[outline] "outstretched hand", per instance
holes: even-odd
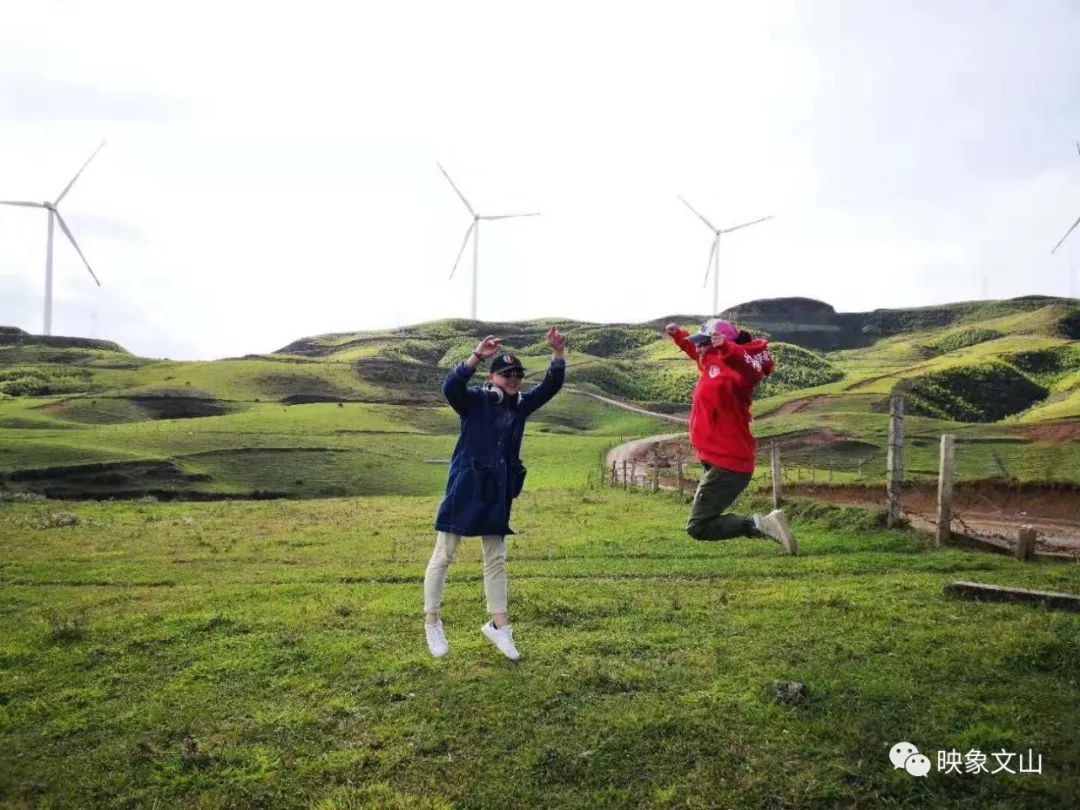
[[[474,353],[480,357],[486,359],[498,353],[501,349],[503,341],[493,335],[488,335],[478,345]]]
[[[547,334],[547,343],[557,355],[561,355],[566,347],[567,341],[567,337],[556,328],[552,327]]]

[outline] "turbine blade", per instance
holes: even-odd
[[[1077,141],[1076,143],[1078,154],[1080,154],[1080,141]]]
[[[476,221],[474,221],[467,230],[459,252],[456,258],[450,275],[448,280],[453,278],[454,274],[466,247],[469,239],[476,227]]]
[[[680,201],[704,222],[714,233],[719,230],[700,213],[689,204],[683,197],[679,196]]]
[[[703,283],[703,287],[707,285],[709,274],[713,267],[713,260],[718,247],[719,236],[715,236],[713,241],[708,260],[707,267]]]
[[[1072,225],[1061,239],[1053,249],[1052,248],[1051,254],[1054,254],[1056,251],[1072,232],[1074,230],[1080,225],[1080,218],[1078,218]]]
[[[87,260],[78,245],[71,232],[59,212],[54,211],[57,220],[61,228],[68,238],[85,265],[90,274],[99,287],[102,285],[94,273]]]
[[[478,217],[483,220],[497,220],[501,219],[522,217],[537,216],[541,214],[537,212],[533,213],[524,213],[503,215],[485,216]]]
[[[441,164],[437,162],[437,165],[461,200],[471,215],[477,217],[475,212],[463,194],[454,183],[446,171]]]
[[[27,201],[0,201],[0,205],[7,205],[27,207],[47,208],[43,203],[39,203]]]
[[[721,231],[724,234],[732,232],[773,218],[773,214],[759,219],[732,227]]]
[[[94,158],[101,150],[105,145],[106,141],[103,140],[76,174],[61,193],[54,203],[57,206],[66,195],[82,173]]]

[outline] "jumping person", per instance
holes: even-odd
[[[774,370],[774,359],[767,342],[719,318],[709,318],[694,336],[673,323],[666,326],[667,333],[698,366],[701,376],[694,390],[689,430],[691,443],[704,467],[704,473],[696,490],[686,529],[693,539],[710,541],[742,537],[766,537],[778,542],[788,554],[797,554],[797,544],[782,510],[775,510],[767,515],[740,516],[726,512],[751,481],[755,465],[756,443],[750,429],[753,391],[757,384]]]
[[[453,452],[446,491],[436,519],[437,540],[425,574],[426,637],[430,653],[438,658],[447,654],[449,647],[439,615],[448,566],[453,562],[461,537],[481,535],[484,566],[484,588],[490,620],[480,630],[509,660],[519,659],[507,613],[506,535],[514,533],[508,524],[513,500],[521,493],[526,471],[519,455],[526,419],[555,396],[564,383],[566,337],[553,327],[547,334],[547,341],[553,352],[551,363],[542,383],[522,393],[524,370],[518,357],[502,351],[502,340],[494,336],[485,336],[467,361],[453,368],[442,385],[445,398],[461,418],[461,434]],[[494,356],[487,381],[482,387],[466,387],[481,361]]]

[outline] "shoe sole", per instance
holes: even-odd
[[[488,625],[486,624],[481,627],[481,632],[496,648],[505,657],[509,660],[515,661],[520,659],[521,656],[519,651],[516,656],[509,655],[500,648],[493,637],[489,634]]]

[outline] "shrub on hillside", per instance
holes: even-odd
[[[1000,361],[945,369],[915,378],[903,384],[910,412],[919,415],[965,422],[993,422],[1027,409],[1048,395],[1047,389],[1033,381],[1014,367]]]
[[[468,359],[471,354],[476,348],[479,341],[471,337],[462,339],[450,345],[437,360],[437,366],[449,368]],[[533,353],[529,348],[518,350],[512,345],[504,343],[503,350],[515,354],[530,354],[551,352],[544,342],[542,350]]]
[[[420,362],[426,364],[437,364],[443,356],[450,341],[421,340],[407,339],[390,343],[379,350],[379,356],[389,359]]]
[[[1004,359],[1040,382],[1050,384],[1066,374],[1080,369],[1080,349],[1073,346],[1060,346],[1052,348],[1022,352],[1004,356]]]
[[[648,399],[669,402],[684,409],[690,406],[694,389],[700,376],[698,369],[689,363],[669,364],[650,375],[645,380]]]
[[[755,396],[759,399],[794,390],[822,385],[837,381],[844,377],[844,373],[826,359],[806,349],[790,344],[778,342],[770,345],[775,358],[775,371],[758,386]]]
[[[444,352],[437,362],[437,366],[448,368],[466,360],[475,349],[478,341],[470,336],[465,338],[461,338],[451,344]]]
[[[398,334],[404,337],[423,339],[458,339],[464,335],[475,336],[477,329],[477,322],[461,319],[446,319],[403,328],[398,330]]]
[[[867,316],[867,320],[862,329],[864,333],[880,336],[886,336],[905,332],[938,329],[950,326],[971,313],[976,306],[970,303],[910,310],[876,310]]]
[[[667,403],[670,409],[682,410],[689,406],[700,373],[695,365],[685,358],[681,357],[672,360],[651,363],[619,361],[600,363],[585,363],[579,368],[571,365],[570,377],[573,381],[592,383],[615,398],[632,399],[640,402]],[[841,379],[844,374],[825,359],[811,352],[790,344],[778,343],[771,346],[776,360],[776,371],[755,391],[758,398],[801,388],[821,385]]]
[[[81,392],[86,391],[88,387],[88,378],[71,374],[62,374],[43,369],[14,368],[0,371],[0,393],[14,397],[33,396]]]
[[[998,339],[1004,336],[1001,332],[995,330],[982,328],[971,328],[947,334],[927,344],[928,348],[939,354],[944,354],[984,342]]]
[[[1026,296],[1007,300],[965,302],[906,310],[892,310],[880,309],[868,314],[862,331],[867,334],[885,336],[907,332],[939,329],[962,323],[977,323],[1004,316],[1030,312],[1052,305],[1063,303],[1064,299],[1042,296]]]
[[[646,382],[646,375],[640,373],[629,364],[617,362],[596,363],[590,362],[568,368],[568,378],[577,383],[593,384],[614,398],[640,400],[649,398],[649,388]]]
[[[1072,308],[1059,320],[1057,332],[1068,339],[1076,340],[1080,340],[1080,308]]]
[[[656,341],[661,336],[649,328],[625,326],[609,326],[605,327],[586,327],[568,331],[569,346],[575,351],[599,357],[611,357],[643,346]]]
[[[425,340],[459,340],[471,336],[474,344],[485,335],[494,334],[515,345],[524,346],[542,337],[549,327],[555,325],[565,332],[569,329],[577,326],[579,322],[559,320],[539,320],[519,322],[504,322],[474,321],[462,319],[447,319],[406,327],[396,330],[397,336]]]

